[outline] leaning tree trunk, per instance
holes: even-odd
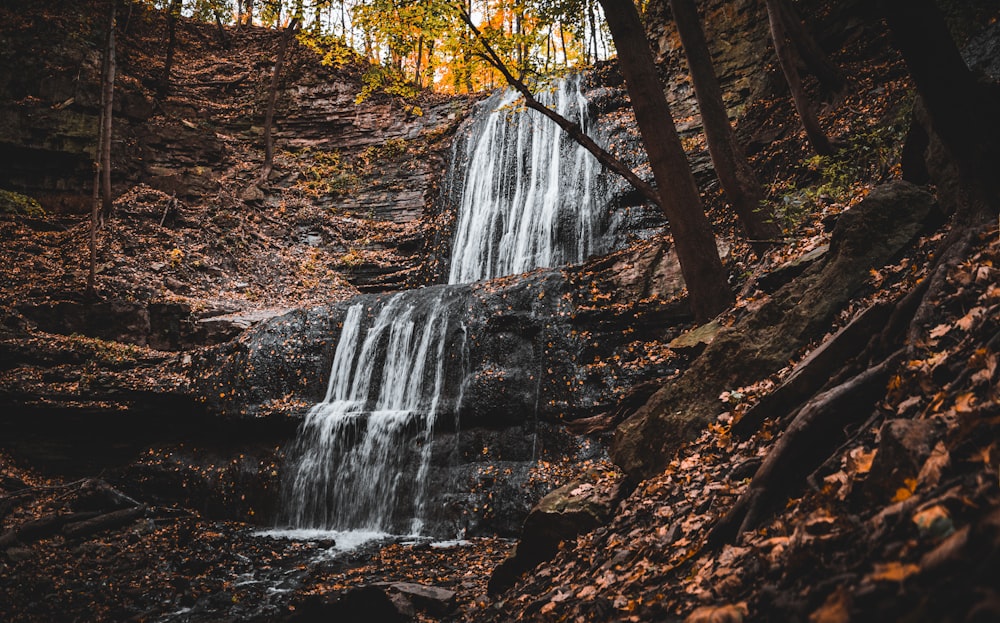
[[[167,47],[163,72],[158,88],[159,96],[164,96],[168,93],[170,86],[170,78],[175,54],[176,42],[176,23],[177,19],[180,15],[182,0],[171,0],[167,10],[166,20],[167,30]]]
[[[518,91],[524,99],[526,107],[536,111],[553,121],[573,140],[586,149],[607,169],[619,175],[653,204],[661,207],[660,198],[655,188],[640,178],[612,154],[599,145],[583,131],[580,125],[571,121],[538,101],[524,82],[513,75],[502,59],[475,24],[470,14],[462,9],[459,14],[482,46],[486,60],[498,71],[502,74],[508,85]]]
[[[727,197],[738,215],[745,233],[758,252],[782,234],[774,219],[772,211],[764,202],[765,196],[762,188],[747,161],[733,131],[724,102],[720,85],[712,65],[710,53],[694,0],[670,0],[670,5],[689,65],[709,150],[715,171]]]
[[[730,306],[735,299],[727,281],[727,275],[719,256],[714,234],[703,210],[698,190],[675,127],[637,10],[632,0],[600,0],[618,55],[618,62],[624,76],[640,132],[660,194],[661,207],[669,222],[683,276],[688,289],[693,313],[699,321],[710,319]]]
[[[115,41],[116,1],[111,0],[110,5],[102,70],[101,108],[95,165],[95,171],[89,245],[89,266],[86,291],[89,296],[94,296],[95,290],[97,232],[105,217],[110,215],[112,207],[110,176],[111,171],[110,158],[112,131],[113,97],[115,74]]]
[[[815,112],[804,90],[797,67],[797,60],[794,46],[790,45],[781,8],[777,0],[766,0],[769,23],[776,54],[781,68],[790,90],[795,108],[805,130],[808,139],[814,150],[820,155],[833,155],[834,149],[820,125]]]
[[[290,42],[299,22],[298,17],[293,17],[282,36],[276,61],[271,77],[268,104],[266,112],[264,130],[265,157],[258,183],[266,183],[273,167],[274,148],[273,129],[273,119],[276,105],[277,93],[281,72]]]
[[[815,38],[806,28],[799,14],[788,0],[776,0],[786,29],[786,33],[795,46],[808,71],[817,78],[824,87],[831,93],[839,93],[844,89],[845,85],[844,77],[838,67],[832,63]]]

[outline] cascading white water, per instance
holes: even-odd
[[[449,320],[448,288],[397,293],[381,307],[365,329],[365,314],[362,303],[349,307],[337,345],[325,399],[310,410],[289,453],[283,487],[282,523],[290,528],[392,534],[420,534],[425,528],[427,489],[434,428],[447,375],[445,365]],[[513,110],[519,96],[511,90],[492,97],[488,113],[474,125],[467,142],[467,166],[463,179],[449,283],[457,284],[526,271],[538,267],[581,261],[603,250],[597,196],[599,165],[590,154],[564,136],[555,124],[532,111]],[[580,76],[554,82],[538,99],[586,128],[589,123],[588,106],[580,91]],[[462,397],[459,385],[455,413]]]
[[[466,161],[463,178],[457,185],[460,192],[458,218],[453,239],[449,283],[464,283],[524,272],[535,268],[582,262],[588,256],[605,251],[601,246],[601,206],[598,192],[600,165],[590,153],[570,138],[550,120],[533,110],[519,108],[520,95],[511,88],[489,98],[484,105],[488,112],[478,119],[455,159]],[[582,77],[578,74],[554,82],[536,95],[539,101],[590,132],[591,120],[586,99],[581,92]]]
[[[362,338],[363,305],[355,303],[347,312],[335,355],[326,398],[309,411],[290,454],[290,469],[285,478],[285,523],[298,529],[357,530],[375,533],[420,533],[423,526],[425,487],[432,447],[430,442],[444,379],[444,353],[449,319],[442,291],[428,304],[405,292],[396,294],[385,303]],[[416,434],[420,442],[414,455],[406,449]]]

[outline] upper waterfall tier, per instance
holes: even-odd
[[[449,283],[465,283],[528,271],[534,268],[581,262],[591,255],[607,251],[603,234],[607,226],[607,201],[600,176],[601,167],[594,157],[542,114],[522,107],[519,93],[509,89],[489,97],[464,139],[457,143],[451,172],[453,188],[459,207],[452,247]],[[537,94],[537,100],[578,124],[589,134],[592,121],[587,101],[581,91],[581,75],[556,80]]]

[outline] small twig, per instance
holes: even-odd
[[[170,210],[176,206],[177,201],[175,192],[167,203],[164,209],[159,225],[161,227],[163,226]]]

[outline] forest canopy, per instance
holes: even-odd
[[[319,0],[146,0],[151,7],[209,22],[239,26],[250,24],[280,29],[296,17],[301,26],[299,40],[321,54],[327,63],[343,63],[360,56],[374,66],[369,79],[383,87],[393,84],[432,88],[445,93],[473,92],[505,85],[502,74],[482,56],[478,43],[461,17],[463,11],[471,16],[490,46],[500,54],[509,68],[522,77],[553,73],[609,57],[614,48],[597,0]]]

